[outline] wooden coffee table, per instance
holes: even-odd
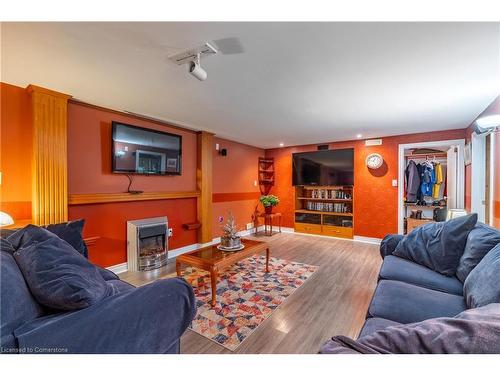
[[[269,244],[265,242],[257,241],[246,239],[241,239],[246,248],[233,252],[227,252],[217,249],[217,245],[209,246],[181,255],[176,258],[176,271],[178,276],[181,276],[181,266],[182,264],[202,269],[210,272],[212,297],[211,304],[213,307],[216,302],[216,288],[219,272],[243,259],[259,253],[266,252],[266,265],[265,272],[269,272],[268,268],[270,252]]]

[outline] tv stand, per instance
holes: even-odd
[[[295,186],[295,222],[294,227],[296,232],[353,239],[353,221],[354,217],[353,204],[354,203],[353,194],[354,189],[352,185],[337,186],[317,186],[307,185],[307,186]]]

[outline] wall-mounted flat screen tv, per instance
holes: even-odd
[[[120,173],[158,175],[181,175],[182,136],[174,134],[153,130],[112,121],[112,169],[114,173]]]
[[[340,149],[338,150],[326,150],[311,152],[295,153],[292,155],[293,159],[293,180],[292,182],[294,186],[301,185],[335,186],[350,185],[354,185],[354,149]]]

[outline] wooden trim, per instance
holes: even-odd
[[[98,204],[106,203],[123,202],[143,201],[152,200],[178,199],[191,198],[196,198],[200,196],[200,192],[196,191],[182,191],[178,192],[145,192],[140,194],[120,193],[104,193],[82,194],[73,194],[69,195],[69,205]]]
[[[197,218],[201,226],[198,232],[198,242],[205,243],[212,241],[213,202],[212,186],[213,146],[213,134],[203,131],[198,133],[197,134],[197,188],[201,194],[198,198],[197,205]]]
[[[45,95],[49,95],[58,98],[68,101],[72,96],[67,94],[62,93],[42,87],[30,84],[25,89],[29,92],[27,93],[33,94],[34,92]]]
[[[242,192],[238,193],[213,193],[212,197],[212,201],[213,203],[224,202],[239,201],[248,200],[255,200],[259,199],[261,195],[260,192]]]
[[[126,116],[143,121],[147,121],[158,125],[167,126],[177,130],[193,133],[193,134],[199,131],[185,126],[179,125],[171,123],[170,122],[151,117],[126,111],[112,109],[89,103],[85,102],[73,98],[69,100],[70,103],[86,107],[103,111],[123,116]]]
[[[31,94],[33,126],[33,150],[32,173],[32,220],[35,225],[45,225],[68,221],[68,194],[67,171],[67,103],[70,96],[37,86],[31,85],[26,88]]]

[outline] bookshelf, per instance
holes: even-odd
[[[345,238],[353,238],[353,221],[354,217],[353,204],[354,204],[353,193],[354,188],[351,184],[350,186],[295,186],[295,231],[297,232],[330,236]]]

